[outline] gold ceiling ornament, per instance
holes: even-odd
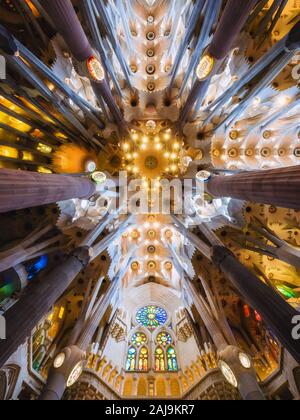
[[[157,267],[157,265],[155,261],[149,261],[147,265],[148,270],[155,270]]]
[[[152,155],[145,157],[145,167],[148,169],[153,170],[157,168],[158,166],[158,159],[154,156],[150,156]]]
[[[150,223],[154,223],[156,219],[155,215],[149,215],[148,218],[148,222]]]
[[[158,180],[166,174],[170,174],[174,176],[178,175],[180,168],[180,154],[184,145],[182,141],[172,134],[171,129],[167,129],[157,133],[157,126],[155,121],[149,120],[143,127],[148,134],[145,134],[136,130],[132,130],[128,139],[122,143],[121,147],[123,155],[123,168],[128,171],[130,176],[139,177],[145,181]]]
[[[87,68],[90,75],[93,80],[97,82],[102,82],[104,79],[105,75],[103,67],[99,59],[94,56],[91,56],[87,61]]]
[[[140,265],[139,262],[136,261],[131,264],[131,269],[134,271],[138,271],[140,269]]]
[[[199,81],[202,81],[208,78],[211,74],[214,68],[215,64],[215,59],[211,56],[209,54],[205,54],[201,59],[197,67],[196,72],[197,77]]]
[[[156,251],[156,247],[153,245],[149,245],[151,246],[148,246],[147,250],[149,254],[154,254]]]
[[[156,238],[156,234],[155,230],[150,230],[147,232],[147,237],[148,235],[149,239],[153,239],[152,240]]]
[[[172,231],[168,229],[167,231],[166,229],[165,236],[167,239],[171,239],[173,236],[173,232]]]
[[[140,232],[137,230],[133,230],[131,233],[131,237],[133,240],[137,240],[140,236]]]
[[[170,262],[166,262],[165,264],[165,268],[167,271],[171,271],[173,268],[173,264]]]

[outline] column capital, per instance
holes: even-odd
[[[82,264],[83,268],[87,266],[91,260],[93,255],[93,251],[91,247],[85,246],[77,248],[70,254],[74,257]]]
[[[216,245],[212,247],[212,260],[217,267],[220,268],[223,262],[229,257],[235,257],[233,253],[227,248],[224,246]]]
[[[84,368],[86,356],[86,354],[78,347],[74,345],[64,348],[61,352],[57,354],[54,360],[53,365],[49,373],[48,380],[43,392],[40,397],[40,400],[60,400],[62,397],[66,387],[70,387],[76,383],[80,377]]]
[[[228,382],[233,386],[239,389],[240,393],[244,400],[266,400],[260,388],[256,378],[256,372],[251,357],[241,349],[235,346],[229,346],[220,352],[219,353],[219,366],[222,373]]]

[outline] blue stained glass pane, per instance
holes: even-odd
[[[173,347],[169,347],[168,352],[167,350],[167,354],[168,370],[171,371],[177,371],[178,369],[177,358],[175,349]]]
[[[46,268],[46,267],[48,263],[48,256],[46,255],[39,257],[33,264],[26,264],[25,267],[28,274],[28,280],[32,280],[39,272]]]
[[[136,349],[134,347],[130,347],[128,351],[128,355],[127,359],[126,368],[127,371],[133,371],[135,370],[136,358]]]

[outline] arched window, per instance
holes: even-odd
[[[155,351],[155,370],[158,371],[162,372],[166,370],[165,361],[165,355],[164,351],[161,347],[157,347]]]
[[[162,373],[178,371],[178,362],[175,344],[172,336],[171,330],[167,331],[167,327],[162,327],[159,331],[155,333],[156,328],[159,327],[159,323],[166,323],[168,317],[167,313],[163,314],[158,307],[152,306],[144,308],[138,312],[145,321],[144,329],[134,332],[129,340],[128,345],[126,364],[126,372],[147,372],[151,369]],[[149,332],[146,331],[146,327],[151,330],[153,326],[152,334],[153,340],[149,340]]]
[[[167,371],[174,372],[178,371],[178,365],[176,351],[173,345],[173,340],[170,334],[166,332],[162,332],[157,335],[156,342],[158,346],[155,352],[155,371]]]
[[[136,355],[137,353],[135,348],[134,347],[130,347],[128,351],[127,359],[126,370],[129,371],[135,371],[136,361]]]
[[[139,371],[149,371],[149,351],[147,346],[148,340],[145,334],[141,332],[136,332],[132,337],[129,346],[127,357],[126,369],[128,372]]]

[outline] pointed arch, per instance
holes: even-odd
[[[177,355],[174,344],[174,340],[171,332],[168,328],[164,328],[157,332],[156,339],[156,344],[157,346],[155,356],[155,370],[160,371],[164,370],[171,372],[178,372],[178,362]],[[164,367],[163,364],[163,359],[164,361]]]
[[[156,389],[156,396],[159,397],[166,397],[167,395],[167,387],[166,382],[164,378],[161,377],[156,379],[155,387]]]
[[[128,397],[132,396],[133,390],[133,379],[131,378],[127,378],[125,381],[124,386],[123,395]]]
[[[171,395],[172,397],[176,397],[178,398],[181,394],[180,386],[178,380],[174,378],[170,380]]]
[[[137,393],[138,397],[146,397],[148,394],[147,387],[147,382],[145,378],[143,376],[141,379],[140,377],[138,384]]]
[[[5,365],[0,371],[0,400],[9,400],[12,398],[19,376],[21,368],[17,365]]]

